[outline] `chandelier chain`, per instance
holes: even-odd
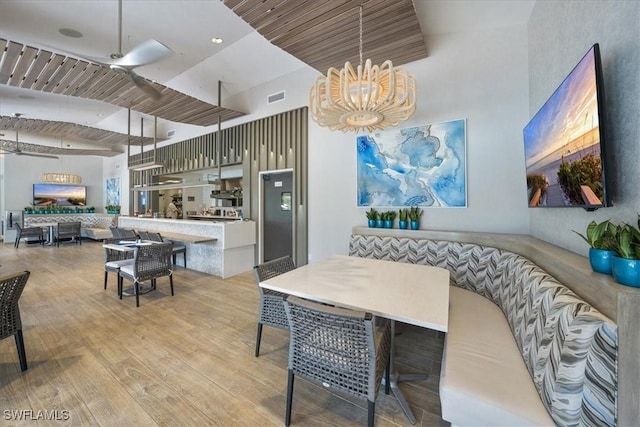
[[[362,67],[363,63],[363,7],[361,4],[359,7],[359,54],[360,64]]]

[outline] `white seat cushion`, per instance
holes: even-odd
[[[134,259],[124,259],[126,260],[122,260],[110,261],[106,263],[105,264],[105,268],[109,268],[114,269],[122,268],[122,266],[134,264]]]
[[[450,286],[450,306],[448,330],[446,337],[440,383],[440,394],[443,419],[459,426],[551,426],[555,425],[542,403],[524,363],[506,319],[499,307],[489,300],[473,292],[454,286]]]

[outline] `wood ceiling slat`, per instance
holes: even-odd
[[[288,5],[289,9],[292,5],[287,3],[287,0],[266,0],[242,14],[242,18],[255,29],[259,28],[259,23],[270,18],[278,19],[282,14],[281,9],[284,5],[285,9]],[[296,4],[300,7],[305,7],[306,0],[299,0]]]
[[[3,52],[2,62],[2,66],[0,69],[0,84],[7,84],[10,78],[16,63],[18,60],[22,51],[22,46],[16,43],[10,42],[6,48]]]
[[[28,70],[31,64],[37,53],[37,49],[32,48],[28,47],[22,52],[9,80],[8,84],[12,86],[20,86],[25,77],[25,74]]]
[[[25,77],[20,86],[24,88],[28,88],[30,89],[41,74],[44,68],[51,59],[51,52],[42,51],[39,51],[35,60],[28,71]]]
[[[42,89],[42,91],[55,93],[55,90],[59,83],[73,68],[77,64],[78,60],[74,60],[69,58],[66,58],[62,65],[56,71],[54,75],[50,77],[46,85]]]
[[[40,75],[34,83],[32,89],[40,91],[43,90],[44,87],[53,74],[57,71],[60,65],[61,65],[65,58],[63,55],[54,54]]]

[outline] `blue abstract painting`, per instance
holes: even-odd
[[[121,205],[120,200],[120,178],[119,177],[115,178],[110,178],[106,180],[106,205]]]
[[[466,184],[466,126],[465,119],[390,131],[383,131],[357,137],[357,206],[416,206],[439,207],[467,207]]]

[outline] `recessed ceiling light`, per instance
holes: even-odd
[[[76,30],[68,28],[62,28],[58,30],[59,33],[65,36],[73,38],[82,38],[84,34]]]
[[[223,39],[218,37],[214,37],[213,39],[212,37],[212,42],[215,44],[219,44],[223,43]]]

